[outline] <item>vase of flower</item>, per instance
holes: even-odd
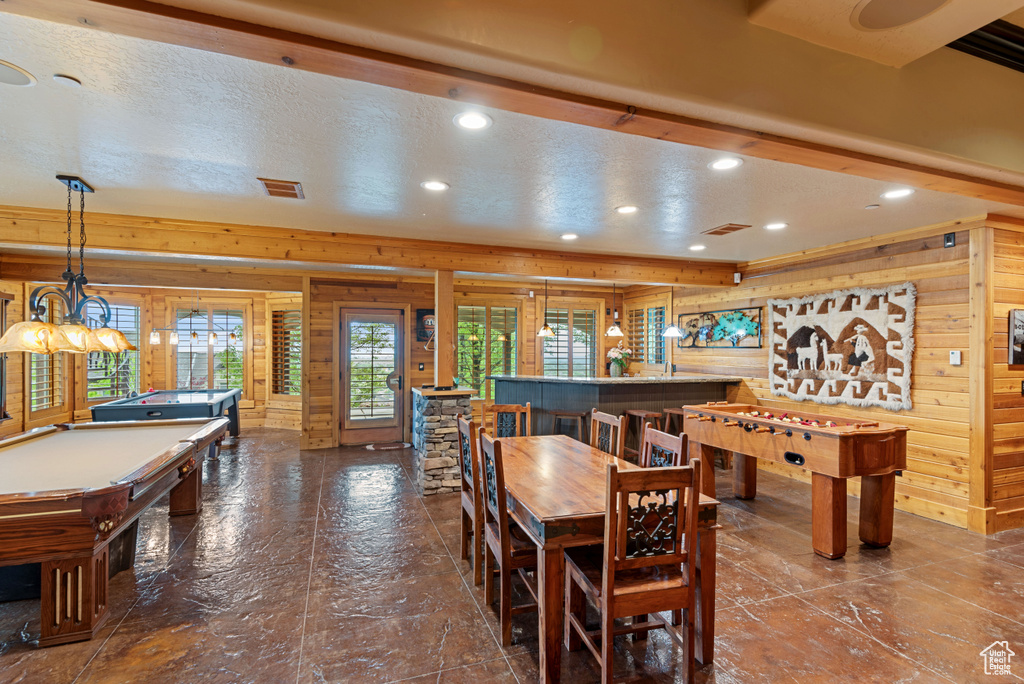
[[[608,350],[606,356],[610,363],[610,375],[613,377],[621,377],[628,366],[630,356],[632,355],[631,349],[625,348],[622,341],[619,341],[618,345]]]

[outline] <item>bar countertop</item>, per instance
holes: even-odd
[[[687,374],[688,375],[660,376],[599,377],[569,377],[526,375],[511,376],[507,375],[488,375],[486,379],[520,382],[538,382],[568,384],[610,385],[649,384],[684,384],[707,383],[741,383],[743,378],[730,376]]]

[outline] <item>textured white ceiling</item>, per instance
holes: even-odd
[[[753,158],[735,171],[717,174],[706,166],[719,155],[712,151],[498,111],[491,128],[474,133],[456,129],[451,120],[462,108],[455,102],[178,47],[126,38],[76,26],[64,26],[0,13],[0,57],[31,71],[40,81],[33,87],[0,86],[0,204],[59,208],[66,199],[54,173],[80,174],[98,190],[87,202],[90,211],[594,252],[747,260],[989,212],[1020,214],[1019,208],[921,190],[907,200],[892,202],[878,199],[889,184]],[[256,177],[302,181],[306,201],[264,197]],[[699,232],[727,222],[752,224],[754,228],[724,237],[702,237]],[[418,186],[425,179],[442,179],[453,186],[444,194],[429,193]],[[51,80],[55,72],[80,78],[83,87],[74,90]],[[612,210],[623,203],[641,206],[639,213],[623,217]],[[759,226],[777,220],[791,224],[787,230],[769,233]],[[558,237],[565,232],[579,233],[579,240],[567,244]],[[708,245],[699,255],[687,250],[696,241]],[[883,204],[880,210],[864,211],[871,203]]]

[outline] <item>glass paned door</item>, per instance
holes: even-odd
[[[352,444],[379,441],[401,441],[403,436],[403,343],[402,336],[403,316],[401,311],[344,309],[341,316],[342,338],[342,443]]]

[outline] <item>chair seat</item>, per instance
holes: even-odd
[[[537,547],[516,523],[510,522],[510,554],[513,567],[518,568],[535,567],[537,558]],[[486,532],[488,537],[494,540],[494,548],[500,548],[500,537],[497,523],[486,523]]]
[[[615,574],[614,597],[626,597],[658,591],[668,591],[676,589],[685,589],[687,585],[687,578],[683,573],[680,566],[670,565],[662,565],[620,571]],[[566,562],[575,568],[578,574],[588,585],[587,592],[596,598],[601,596],[603,564],[603,546],[573,547],[565,551]]]

